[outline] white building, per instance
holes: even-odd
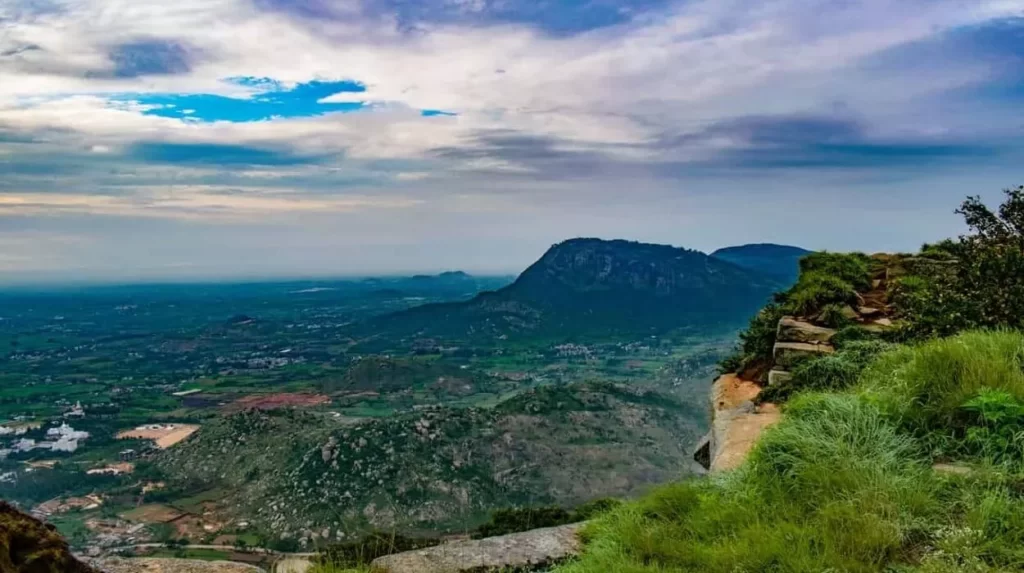
[[[70,438],[67,436],[63,436],[51,445],[51,451],[70,452],[75,452],[78,448],[78,440]]]
[[[84,431],[78,431],[64,422],[62,425],[58,427],[50,428],[47,432],[47,437],[56,437],[67,438],[73,440],[83,440],[89,438],[89,433]]]
[[[14,443],[13,448],[15,452],[26,452],[31,450],[36,447],[36,441],[32,439],[22,439]]]

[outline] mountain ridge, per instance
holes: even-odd
[[[574,334],[582,329],[591,332],[660,332],[689,325],[704,326],[740,323],[759,308],[773,292],[786,286],[783,280],[692,249],[617,239],[575,238],[555,244],[507,286],[494,291],[483,292],[465,302],[430,304],[390,314],[370,322],[371,328],[417,336],[445,336],[487,333],[496,336],[530,333]]]

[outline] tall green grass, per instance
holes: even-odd
[[[967,407],[981,395],[997,402],[996,412],[1016,412],[1003,402],[1024,397],[1023,335],[1012,332],[973,332],[912,347],[896,347],[871,360],[851,388],[798,394],[786,405],[782,422],[765,432],[742,468],[730,473],[668,485],[635,502],[626,504],[593,521],[584,531],[587,543],[583,557],[558,569],[559,573],[778,572],[992,573],[1024,570],[1024,474],[1019,463],[1002,463],[977,451],[950,449],[975,468],[968,474],[945,474],[934,471],[934,435],[946,435],[952,440],[967,440],[967,430],[985,422]]]

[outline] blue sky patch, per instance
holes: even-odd
[[[423,117],[448,116],[455,116],[458,114],[451,112],[447,112],[442,110],[432,109],[425,109],[420,111]]]
[[[158,106],[143,112],[148,115],[205,122],[221,121],[240,122],[260,121],[279,118],[312,117],[334,112],[351,112],[363,109],[367,105],[361,102],[324,103],[319,100],[341,92],[360,93],[367,90],[359,81],[314,81],[298,84],[290,88],[283,88],[280,83],[268,78],[239,77],[229,79],[231,83],[256,88],[260,90],[249,98],[231,97],[212,94],[134,94],[117,98],[123,101],[135,101],[143,105]]]

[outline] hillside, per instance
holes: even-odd
[[[239,413],[202,428],[193,438],[162,454],[156,464],[167,474],[170,488],[216,492],[216,511],[246,519],[268,538],[313,540],[326,535],[337,541],[340,531],[349,535],[374,529],[406,531],[460,531],[480,524],[491,510],[512,505],[557,503],[570,506],[600,497],[628,495],[690,471],[689,446],[697,435],[704,410],[646,389],[606,384],[586,383],[531,390],[489,409],[427,408],[412,414],[357,422],[293,410]]]
[[[723,365],[734,370],[715,382],[715,432],[727,442],[731,432],[749,434],[725,446],[740,454],[722,465],[720,449],[711,444],[711,469],[723,472],[717,479],[677,481],[606,514],[583,529],[586,545],[580,558],[557,569],[560,573],[636,572],[839,571],[874,573],[1005,573],[1022,570],[1024,529],[1024,370],[1020,367],[1024,349],[1024,288],[1024,233],[1019,214],[1024,212],[1024,187],[1007,191],[1006,202],[995,212],[973,197],[960,205],[971,234],[925,247],[915,255],[816,254],[803,259],[798,282],[761,311],[742,335],[742,353]],[[767,429],[751,420],[781,407],[781,418]],[[730,387],[743,390],[742,401],[726,404]]]
[[[766,243],[760,243],[722,248],[712,252],[710,256],[733,264],[742,268],[764,274],[772,277],[787,285],[795,281],[799,273],[799,260],[812,252],[799,247]]]
[[[521,334],[563,336],[620,333],[653,333],[682,328],[719,328],[743,322],[783,283],[778,279],[693,250],[618,240],[573,239],[555,245],[507,287],[481,294],[466,302],[426,305],[396,313],[370,322],[365,330],[409,336],[512,336]]]

